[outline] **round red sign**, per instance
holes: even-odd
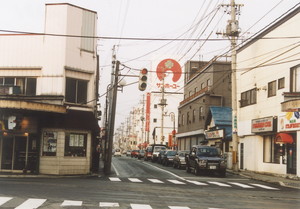
[[[171,71],[173,73],[173,77],[172,78],[173,82],[177,82],[180,78],[182,73],[182,70],[180,64],[176,61],[172,59],[164,59],[166,60],[162,60],[158,65],[156,71],[157,76],[159,80],[163,80],[164,76],[165,78],[166,76],[167,71]]]

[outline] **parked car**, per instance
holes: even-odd
[[[152,162],[156,161],[158,157],[159,151],[164,150],[168,149],[167,148],[166,145],[160,144],[152,144],[148,146],[145,151],[145,155],[144,160],[151,160]]]
[[[126,152],[126,156],[131,156],[131,150],[127,150]]]
[[[143,150],[139,150],[138,157],[138,159],[144,158],[145,151]]]
[[[168,150],[168,152],[167,150],[163,156],[162,161],[163,166],[164,165],[167,166],[171,164],[173,164],[173,160],[177,152],[178,151],[172,150]]]
[[[198,175],[205,172],[209,173],[213,173],[217,172],[220,176],[225,177],[226,175],[226,162],[224,158],[220,156],[220,150],[219,150],[215,147],[206,146],[200,145],[195,145],[197,146],[193,146],[186,158],[186,171],[189,172],[193,171],[195,175]]]
[[[132,159],[133,157],[137,158],[139,153],[138,151],[140,150],[133,150],[132,149],[131,154]]]
[[[185,159],[187,154],[190,152],[185,150],[183,151],[178,151],[173,160],[173,167],[175,168],[182,169],[180,168],[185,168],[186,166],[186,159]]]
[[[158,163],[162,164],[162,157],[163,159],[165,152],[168,150],[161,150],[158,155],[157,160]]]
[[[121,157],[121,150],[120,149],[116,149],[114,152],[114,157],[118,157],[116,156]]]

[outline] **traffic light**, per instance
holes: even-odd
[[[146,89],[147,85],[147,76],[148,70],[145,68],[144,68],[140,71],[139,78],[139,89],[140,91],[144,91]]]

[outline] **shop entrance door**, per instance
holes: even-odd
[[[14,138],[12,137],[3,137],[2,139],[1,162],[1,169],[7,169],[11,170],[12,169],[13,159],[13,152]]]
[[[15,140],[14,155],[14,159],[13,170],[21,170],[25,169],[26,155],[26,151],[27,137],[21,136],[15,136]]]
[[[290,174],[296,174],[296,144],[294,143],[292,144],[287,144],[287,173]]]
[[[25,168],[26,152],[27,137],[23,136],[8,136],[2,138],[2,152],[1,169],[4,170],[22,170]]]

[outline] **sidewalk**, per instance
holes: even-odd
[[[293,188],[298,189],[300,189],[300,179],[299,177],[291,176],[278,175],[270,173],[263,173],[250,171],[244,170],[237,172],[236,172],[232,170],[227,170],[228,172],[245,177],[251,179],[258,180],[270,183],[277,184],[281,185],[281,186]]]

